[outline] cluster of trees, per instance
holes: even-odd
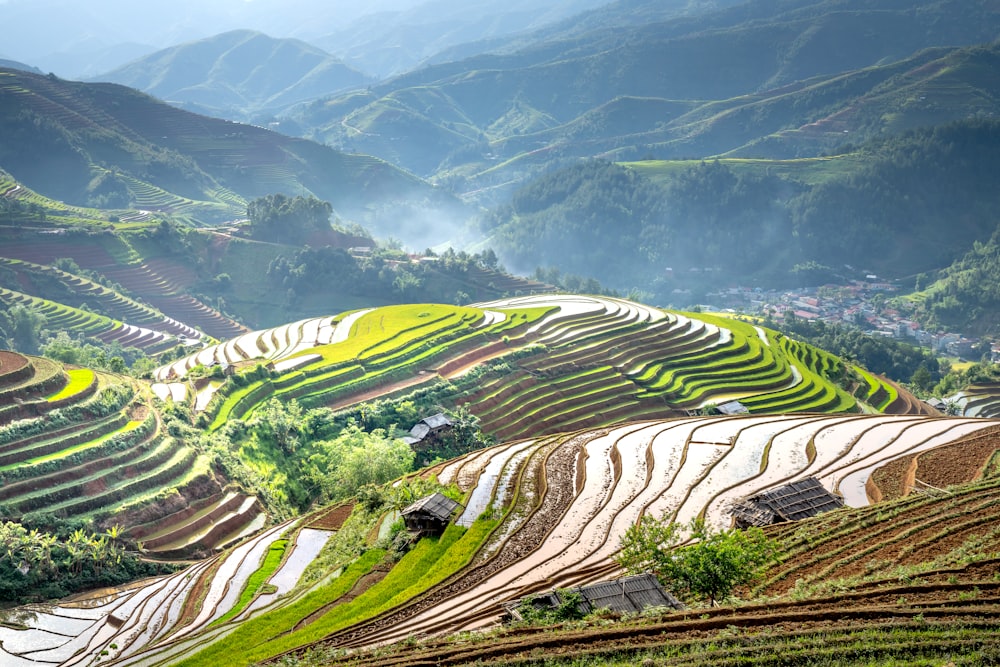
[[[154,368],[158,362],[137,349],[124,347],[116,341],[106,343],[94,338],[79,337],[73,338],[65,331],[53,331],[47,328],[45,315],[27,307],[18,305],[8,308],[0,304],[0,349],[12,349],[27,354],[39,354],[60,362],[119,373],[130,373],[140,376]]]
[[[290,256],[278,256],[268,264],[267,275],[272,283],[285,289],[290,302],[300,297],[329,289],[335,285],[338,291],[361,295],[388,302],[402,302],[415,300],[451,303],[464,303],[476,296],[465,291],[471,287],[467,282],[476,269],[501,270],[496,254],[490,249],[475,254],[449,249],[439,254],[425,250],[426,261],[412,261],[408,255],[395,248],[380,246],[365,255],[357,257],[340,248],[325,246],[317,248],[306,247],[296,251]]]
[[[65,535],[49,533],[14,522],[4,521],[0,523],[0,601],[17,603],[61,597],[78,591],[96,587],[120,584],[142,576],[147,576],[164,572],[164,567],[140,561],[137,553],[127,550],[120,530],[116,525],[100,535],[79,527]]]
[[[49,336],[46,342],[41,346],[40,351],[43,356],[65,363],[122,374],[130,373],[138,377],[152,371],[157,365],[166,360],[151,358],[137,348],[123,347],[116,340],[108,343],[95,339],[81,338],[72,338],[66,331],[60,331],[53,336]]]
[[[857,150],[863,165],[817,182],[777,176],[749,166],[736,169],[717,161],[699,163],[658,183],[618,165],[597,161],[577,164],[541,177],[515,193],[509,203],[482,216],[479,223],[502,257],[514,266],[555,266],[561,271],[593,277],[612,288],[627,289],[636,285],[652,290],[657,298],[667,303],[681,273],[695,268],[698,282],[743,281],[777,285],[802,278],[801,267],[865,266],[886,274],[911,275],[946,264],[994,230],[1000,193],[987,176],[1000,170],[1000,120],[971,120],[872,142]],[[675,270],[671,279],[663,275],[666,266]]]
[[[932,352],[902,341],[869,335],[858,327],[832,324],[821,321],[810,321],[787,315],[780,323],[769,318],[765,320],[765,325],[783,332],[846,359],[855,361],[870,371],[883,375],[898,382],[912,382],[917,379],[921,389],[928,389],[949,370]]]
[[[971,384],[984,384],[1000,382],[1000,365],[994,364],[987,361],[981,361],[961,370],[951,370],[942,376],[931,392],[936,396],[943,397],[951,396],[964,389]]]
[[[279,193],[255,199],[248,203],[247,210],[252,237],[259,240],[297,245],[305,242],[312,232],[331,229],[333,211],[331,203],[309,196],[299,196],[289,197]]]
[[[14,198],[0,197],[0,224],[11,225],[27,222],[44,222],[48,216],[45,207],[35,202],[27,202]]]
[[[414,470],[417,453],[399,437],[420,419],[418,409],[412,401],[389,401],[362,405],[347,414],[336,414],[328,408],[303,409],[295,400],[284,403],[273,397],[257,409],[249,419],[230,421],[205,443],[234,479],[259,492],[271,511],[279,516],[291,515],[316,503],[334,502],[354,496],[363,487],[382,484]],[[427,457],[454,456],[491,443],[480,433],[477,420],[464,409],[451,413],[453,428],[433,445],[434,451],[421,451],[421,465],[428,463]],[[181,409],[168,416],[168,429],[196,439],[207,437],[187,426],[190,416]]]
[[[46,319],[44,315],[32,309],[19,305],[7,307],[0,302],[0,348],[16,350],[28,354],[37,354],[42,343]]]

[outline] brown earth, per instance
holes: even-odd
[[[874,471],[867,487],[869,498],[873,501],[903,497],[917,488],[925,489],[931,487],[942,489],[948,486],[970,482],[979,477],[989,460],[1000,448],[1000,426],[960,440],[954,443],[942,446],[923,452],[898,458],[882,466]]]
[[[815,636],[820,647],[833,640],[834,635],[873,630],[914,627],[928,623],[981,628],[986,635],[1000,639],[1000,582],[990,580],[999,563],[994,561],[929,575],[924,584],[869,587],[847,593],[801,601],[791,600],[739,607],[724,607],[666,614],[658,617],[587,627],[559,626],[502,629],[482,637],[429,639],[414,646],[398,645],[391,648],[342,656],[330,655],[322,664],[402,666],[475,664],[480,665],[511,665],[540,664],[545,660],[567,660],[604,655],[620,661],[646,650],[712,642],[734,637],[787,638]],[[677,664],[686,664],[680,657]]]
[[[322,530],[339,530],[350,515],[354,508],[354,503],[346,503],[336,506],[318,514],[305,525],[307,527]]]

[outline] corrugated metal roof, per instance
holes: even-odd
[[[461,504],[440,493],[436,493],[420,499],[416,501],[402,510],[401,514],[405,516],[416,513],[422,513],[433,517],[442,521],[446,521],[450,519],[451,513]]]
[[[787,484],[740,500],[733,504],[731,512],[735,517],[750,525],[764,526],[776,523],[775,519],[794,521],[810,517],[843,506],[843,500],[826,490],[817,479],[810,477]]]
[[[421,441],[430,433],[435,430],[452,425],[451,420],[443,413],[440,413],[424,418],[410,429],[409,434],[404,440],[411,445]]]
[[[600,582],[575,589],[589,607],[588,611],[605,608],[622,612],[639,612],[650,606],[666,606],[680,609],[684,606],[663,588],[653,574],[641,574],[609,581]]]
[[[649,607],[668,607],[679,610],[686,608],[679,600],[663,588],[653,574],[645,573],[568,589],[565,592],[580,594],[581,601],[577,609],[583,615],[599,609],[609,609],[613,611],[625,613],[638,613]],[[554,590],[548,593],[530,596],[503,604],[512,618],[521,618],[518,608],[530,599],[532,604],[556,608],[563,602],[560,596],[563,591]]]
[[[416,441],[422,440],[431,430],[429,426],[422,422],[418,422],[409,432],[409,437]]]
[[[432,430],[452,425],[451,420],[443,413],[439,413],[425,418],[421,421],[428,426]]]

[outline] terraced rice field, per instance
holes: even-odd
[[[948,398],[945,402],[953,403],[959,413],[968,416],[994,418],[1000,415],[1000,384],[994,383],[972,384],[957,395]]]
[[[778,484],[808,476],[818,476],[829,489],[845,493],[848,505],[864,507],[868,499],[852,493],[855,471],[896,456],[991,427],[989,422],[918,417],[792,415],[689,419],[627,425],[615,428],[503,445],[459,459],[439,470],[439,481],[457,483],[470,493],[469,505],[480,506],[479,497],[504,498],[515,508],[471,569],[445,589],[400,612],[330,639],[332,645],[349,646],[398,641],[409,635],[468,630],[497,623],[502,601],[534,592],[578,584],[614,573],[611,558],[625,529],[646,513],[687,521],[699,515],[717,526],[728,526],[727,505],[735,499]],[[483,474],[496,456],[519,462],[520,487],[496,489],[502,474]]]
[[[65,370],[60,364],[46,359],[2,351],[0,358],[0,500],[6,516],[15,520],[28,513],[41,512],[59,517],[88,519],[118,524],[136,537],[158,530],[147,550],[152,553],[180,556],[196,552],[207,553],[263,525],[265,516],[255,498],[231,492],[222,503],[223,492],[204,455],[162,431],[159,417],[134,381],[111,374],[84,369]],[[169,512],[153,517],[144,509],[152,498],[172,488],[176,498]]]
[[[849,522],[874,499],[902,495],[891,488],[934,488],[954,481],[925,471],[941,468],[939,452],[957,442],[987,465],[995,424],[985,419],[928,417],[906,392],[862,370],[860,385],[842,388],[834,381],[847,373],[843,362],[799,342],[746,323],[702,315],[667,312],[611,298],[539,295],[463,307],[418,305],[377,308],[310,320],[236,336],[158,369],[153,390],[163,397],[196,402],[219,423],[248,413],[269,396],[344,405],[419,382],[452,381],[455,404],[466,404],[503,444],[469,454],[425,472],[465,493],[461,514],[440,540],[424,540],[391,570],[376,548],[306,590],[294,587],[298,577],[351,512],[350,504],[269,530],[260,502],[219,480],[202,455],[162,431],[157,415],[137,387],[119,398],[120,408],[89,419],[85,406],[122,380],[87,370],[65,371],[51,362],[7,353],[0,360],[0,412],[20,420],[25,405],[65,405],[72,417],[39,432],[0,431],[0,501],[12,516],[37,511],[88,518],[114,514],[149,551],[168,557],[203,555],[256,534],[225,555],[200,562],[185,574],[157,579],[94,602],[86,613],[69,604],[46,609],[24,630],[0,627],[9,664],[87,665],[95,656],[124,664],[247,664],[319,642],[323,650],[393,644],[413,635],[428,636],[493,627],[506,600],[557,587],[579,585],[617,573],[612,559],[623,531],[647,514],[728,526],[730,502],[802,477],[815,477],[846,500],[841,536],[860,529]],[[795,585],[813,586],[842,565],[835,559],[786,566],[764,585],[768,594],[790,594]],[[256,359],[271,366],[269,373],[243,386],[187,378],[193,367],[220,364],[251,366]],[[738,399],[751,413],[726,417],[697,417],[687,412]],[[500,359],[510,370],[463,383],[477,365]],[[994,514],[983,490],[981,511],[959,531],[967,537]],[[809,546],[807,538],[786,533],[788,564]],[[150,515],[147,501],[163,487],[175,489],[163,509]],[[956,505],[946,516],[967,513]]]
[[[743,322],[708,316],[666,312],[618,299],[565,295],[538,295],[478,304],[468,308],[434,305],[379,308],[302,321],[239,336],[157,369],[158,395],[195,400],[183,379],[194,366],[241,364],[255,359],[270,364],[274,375],[238,389],[222,386],[214,399],[197,396],[198,405],[213,415],[213,427],[246,414],[272,396],[343,408],[362,400],[445,379],[455,382],[452,405],[468,405],[486,431],[502,441],[636,419],[679,415],[737,399],[753,413],[878,411],[863,399],[877,400],[882,408],[904,413],[920,409],[920,402],[886,382],[867,373],[871,385],[851,390],[860,400],[834,382],[846,372],[842,362],[814,348]],[[461,377],[475,367],[531,345],[536,352],[510,362],[512,372],[463,385]]]
[[[66,332],[73,336],[94,337],[108,343],[116,341],[124,347],[133,347],[150,354],[156,354],[176,347],[182,341],[175,336],[162,330],[164,322],[161,317],[159,329],[147,328],[115,321],[105,316],[64,305],[4,288],[0,288],[0,301],[10,306],[21,305],[41,314],[46,318],[45,323],[50,330]],[[198,332],[191,330],[195,336],[199,336]]]
[[[867,497],[854,495],[856,473],[943,443],[988,432],[996,426],[986,420],[878,415],[760,415],[645,422],[506,443],[461,457],[427,472],[447,484],[456,483],[466,494],[465,511],[457,521],[472,531],[486,530],[471,562],[454,570],[463,542],[454,538],[438,551],[422,548],[399,562],[404,571],[421,561],[421,571],[455,572],[412,590],[367,620],[351,622],[333,606],[304,602],[334,595],[339,578],[283,598],[271,592],[256,599],[241,592],[256,570],[275,567],[264,558],[279,537],[280,527],[270,530],[237,548],[223,562],[198,563],[187,575],[158,579],[106,603],[72,636],[59,638],[66,648],[47,654],[34,647],[30,658],[46,657],[50,664],[83,664],[83,658],[106,650],[123,664],[219,664],[213,642],[225,648],[228,664],[246,664],[320,638],[320,648],[351,648],[398,642],[412,636],[432,636],[494,626],[502,615],[501,602],[527,594],[597,580],[617,572],[611,558],[625,529],[646,513],[684,521],[699,515],[715,525],[729,525],[727,506],[732,500],[804,476],[818,476],[828,488],[844,493],[849,506],[810,523],[772,529],[784,544],[782,560],[761,587],[768,594],[781,594],[838,576],[846,579],[864,571],[869,557],[882,562],[894,548],[898,564],[924,562],[932,546],[939,546],[947,519],[956,546],[985,526],[997,531],[996,480],[981,481],[960,494],[915,495],[884,509],[903,520],[870,525]],[[825,624],[832,600],[820,596],[807,602],[783,601],[736,612],[673,616],[653,622],[676,631],[676,640],[690,642],[693,630],[711,630],[735,615],[749,627],[813,615]],[[878,587],[860,582],[855,594],[867,619],[884,597]],[[369,580],[365,599],[383,599],[394,580],[389,575]],[[378,561],[363,558],[341,574],[349,586]],[[908,618],[933,607],[928,590],[919,593],[906,607]],[[656,633],[638,632],[638,647],[664,651]],[[117,629],[110,613],[117,608],[132,610]],[[280,576],[280,568],[270,581],[282,581],[278,590],[289,590],[294,576]],[[484,510],[503,519],[486,525],[473,519]],[[315,545],[299,553],[293,569],[300,572]],[[323,539],[321,530],[307,529],[295,540]],[[430,641],[425,650],[448,652],[446,645]],[[49,611],[52,616],[70,616],[70,606]],[[611,636],[586,639],[600,647]],[[309,615],[308,623],[296,623],[295,614]],[[26,644],[4,640],[5,650]],[[955,584],[952,593],[971,590]],[[69,646],[84,652],[69,656]]]
[[[201,562],[187,570],[143,585],[100,594],[55,606],[41,605],[32,608],[37,627],[28,631],[0,626],[0,660],[5,665],[89,665],[97,658],[126,662],[130,656],[156,642],[183,643],[184,638],[196,631],[204,630],[236,607],[242,590],[260,567],[268,549],[290,527],[286,524],[272,527],[227,553]],[[275,582],[273,597],[287,592],[323,543],[321,531],[305,529],[292,535],[287,551],[300,554],[295,558],[288,558],[278,567],[272,567],[268,579]],[[233,628],[223,625],[214,632],[223,633]],[[243,612],[260,611],[261,606],[251,610],[244,605]]]
[[[107,315],[170,334],[196,339],[203,337],[196,328],[211,337],[225,339],[247,332],[246,328],[187,294],[186,289],[191,283],[191,275],[170,262],[154,260],[143,263],[129,246],[116,248],[122,256],[115,256],[97,242],[88,240],[77,243],[54,241],[40,242],[25,236],[5,240],[0,252],[0,265],[25,273],[43,274],[60,282],[64,290],[81,302],[87,300],[89,307],[105,309]],[[95,272],[127,291],[130,296],[123,296],[92,282],[46,266],[61,258],[71,258],[82,268]],[[146,305],[137,303],[140,298]]]

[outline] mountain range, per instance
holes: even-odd
[[[818,139],[807,132],[792,136],[787,133],[852,107],[889,78],[923,67],[934,54],[913,55],[930,47],[990,43],[996,36],[1000,20],[990,3],[938,0],[922,3],[919,13],[909,3],[817,2],[751,2],[712,12],[639,25],[626,25],[627,2],[610,6],[620,18],[607,20],[608,27],[564,29],[507,54],[483,55],[419,69],[368,89],[313,103],[290,115],[303,134],[330,144],[377,155],[424,176],[450,180],[457,189],[477,190],[526,178],[557,160],[606,154],[631,160],[649,153],[661,158],[717,155],[735,151],[765,157],[814,154],[843,142],[844,137]],[[951,113],[953,118],[967,115],[963,100]],[[769,139],[781,131],[780,142]]]
[[[295,39],[275,39],[258,32],[239,30],[161,50],[102,75],[98,79],[136,88],[177,106],[209,115],[235,119],[250,119],[262,111],[283,109],[297,103],[350,88],[363,87],[371,78],[315,47]]]

